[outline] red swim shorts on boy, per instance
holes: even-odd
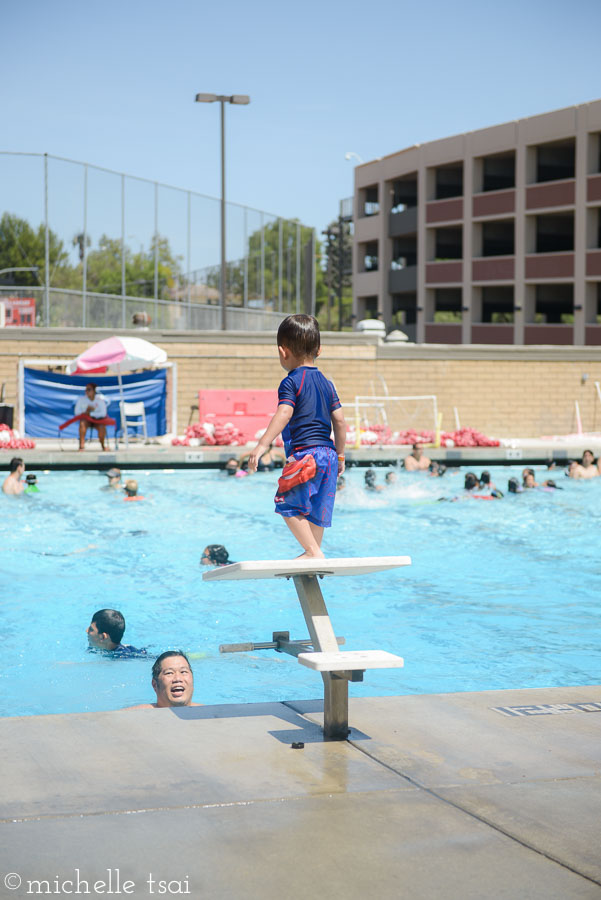
[[[305,483],[315,477],[317,469],[315,459],[311,453],[300,459],[294,459],[289,462],[287,462],[278,481],[278,494],[282,494],[299,485]]]

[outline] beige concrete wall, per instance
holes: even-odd
[[[601,406],[593,383],[601,380],[601,348],[489,347],[379,344],[373,336],[326,334],[319,367],[334,380],[343,403],[351,403],[357,394],[383,393],[382,378],[390,395],[435,394],[443,417],[443,428],[454,429],[454,406],[458,409],[462,425],[474,427],[492,436],[503,437],[569,433],[575,430],[574,403],[579,402],[585,431],[601,431]],[[277,386],[282,375],[277,358],[274,335],[201,333],[185,334],[150,332],[143,335],[166,350],[170,360],[178,364],[178,432],[183,432],[199,389],[265,389]],[[0,383],[6,382],[6,402],[16,406],[18,362],[20,358],[72,358],[95,341],[107,336],[104,332],[73,332],[26,329],[0,332]]]

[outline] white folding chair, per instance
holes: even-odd
[[[128,447],[129,433],[128,429],[130,426],[135,429],[135,436],[139,438],[139,431],[141,428],[145,444],[148,440],[144,402],[130,402],[120,401],[121,424],[121,428],[125,442],[126,448]]]

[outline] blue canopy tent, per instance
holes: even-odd
[[[121,376],[122,390],[117,375],[66,375],[23,367],[23,432],[31,437],[56,438],[61,424],[72,417],[76,400],[83,395],[87,383],[94,382],[107,401],[109,416],[120,422],[120,399],[130,402],[143,401],[146,415],[148,437],[166,434],[167,429],[166,406],[166,368]],[[78,434],[78,423],[74,422],[64,430],[63,436],[75,438]]]

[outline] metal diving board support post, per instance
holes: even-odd
[[[284,560],[235,563],[203,573],[203,580],[234,580],[268,578],[284,578],[293,580],[311,641],[289,641],[288,632],[273,632],[273,642],[254,644],[221,645],[222,652],[272,648],[297,657],[298,662],[321,673],[324,686],[324,718],[323,731],[325,740],[346,740],[349,732],[348,719],[348,681],[361,681],[366,668],[386,668],[403,666],[403,659],[385,651],[340,651],[339,646],[345,639],[336,637],[332,625],[318,579],[328,576],[369,574],[411,564],[410,557],[373,557],[354,559]],[[313,649],[306,647],[309,642]]]

